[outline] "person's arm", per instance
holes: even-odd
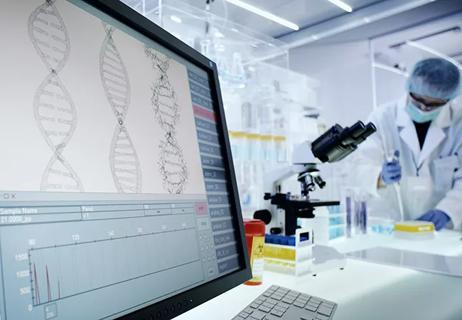
[[[360,188],[361,190],[373,195],[377,195],[378,188],[381,187],[381,179],[380,179],[384,158],[384,154],[381,137],[379,133],[381,122],[381,112],[376,111],[370,116],[369,121],[375,124],[378,129],[378,131],[370,137],[362,144],[360,145],[352,158],[352,171],[349,178],[351,184]]]

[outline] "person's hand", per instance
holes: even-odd
[[[443,211],[434,209],[435,210],[431,210],[424,214],[416,220],[422,221],[426,221],[431,222],[435,225],[435,229],[438,231],[445,227],[451,220],[451,218],[444,212]]]
[[[401,180],[402,172],[401,166],[399,162],[399,153],[397,150],[394,155],[394,157],[392,161],[386,161],[383,165],[381,173],[381,178],[383,182],[387,185],[394,184],[392,183],[397,183]]]

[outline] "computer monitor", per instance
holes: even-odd
[[[241,215],[217,73],[216,65],[119,1],[111,0],[29,0],[0,2],[0,31],[2,42],[0,65],[0,320],[170,319],[247,280],[250,275]]]

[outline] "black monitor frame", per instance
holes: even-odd
[[[217,117],[218,138],[222,149],[229,190],[231,209],[234,214],[238,244],[240,264],[243,268],[239,270],[159,302],[119,318],[126,320],[138,320],[171,319],[225,292],[251,278],[250,266],[248,256],[238,191],[232,159],[230,145],[225,117],[216,64],[157,25],[118,0],[81,0],[157,43],[176,54],[196,65],[208,73],[213,101],[214,111]]]

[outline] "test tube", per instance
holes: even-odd
[[[361,201],[360,201],[355,198],[354,205],[354,232],[357,236],[358,235],[361,233]]]
[[[345,200],[346,212],[346,236],[347,238],[351,238],[352,236],[352,217],[353,203],[352,194],[349,192],[348,192]]]
[[[362,199],[360,203],[360,225],[361,233],[363,234],[367,234],[368,216],[367,208],[367,204],[366,200]]]

